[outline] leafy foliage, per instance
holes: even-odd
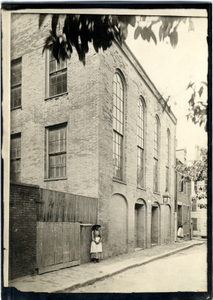
[[[181,174],[182,178],[182,180],[186,181],[189,180],[198,181],[207,180],[208,163],[207,158],[207,149],[201,148],[200,151],[200,156],[199,160],[194,160],[191,166],[189,166],[180,162],[178,162],[175,168],[175,170]]]
[[[50,35],[46,39],[43,51],[46,49],[50,49],[53,55],[57,60],[57,61],[71,58],[74,46],[79,56],[79,60],[85,64],[85,56],[89,49],[89,43],[92,43],[95,50],[97,53],[101,48],[105,50],[110,47],[115,39],[121,43],[127,38],[127,26],[129,25],[135,26],[135,16],[122,16],[100,15],[66,15],[62,29],[61,31],[58,25],[59,15],[55,13],[52,17],[52,21]],[[39,27],[40,29],[46,17],[46,16],[41,14],[39,20]]]
[[[134,34],[134,38],[136,39],[140,36],[145,41],[150,42],[152,39],[156,45],[157,43],[157,38],[152,27],[156,26],[159,31],[159,41],[163,41],[167,38],[169,39],[171,46],[175,48],[178,42],[178,27],[181,22],[186,23],[187,18],[179,17],[160,17],[154,18],[146,16],[140,16],[138,17],[129,15],[125,16],[120,15],[116,16],[110,15],[81,15],[69,14],[65,16],[64,22],[62,30],[59,29],[58,23],[60,15],[55,13],[52,17],[51,29],[49,35],[46,39],[43,50],[50,49],[53,55],[57,61],[68,59],[70,59],[73,51],[73,47],[75,48],[79,56],[79,60],[85,64],[85,57],[89,50],[89,43],[92,43],[95,50],[97,52],[101,49],[105,50],[109,48],[116,39],[121,45],[127,37],[128,31],[128,25],[135,27],[136,23],[137,23]],[[39,21],[39,28],[41,28],[47,14],[40,14]],[[189,21],[189,30],[193,30],[193,24],[190,18]]]
[[[190,119],[195,124],[199,124],[200,126],[204,125],[204,128],[206,132],[207,130],[207,100],[205,97],[203,101],[202,98],[202,96],[204,92],[204,91],[207,87],[207,83],[203,82],[201,82],[197,90],[196,87],[195,83],[189,83],[187,89],[191,89],[192,91],[191,97],[188,102],[189,104],[188,112],[187,116],[187,120]]]

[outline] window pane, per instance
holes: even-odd
[[[21,86],[17,86],[19,87],[15,87],[11,89],[11,108],[13,108],[21,105]]]
[[[15,159],[20,158],[21,154],[21,138],[19,137],[15,137],[17,138],[11,138],[11,159]]]
[[[56,72],[56,62],[57,61],[53,60],[51,61],[50,62],[50,66],[49,64],[50,68],[50,73],[54,72],[55,70]]]
[[[11,155],[10,158],[11,159],[10,164],[10,174],[11,180],[16,181],[20,181],[21,173],[21,137],[19,136],[12,136],[11,138],[10,155]]]
[[[50,129],[49,132],[49,144],[48,142],[49,148],[49,176],[52,177],[61,177],[66,175],[66,127],[62,126],[64,127],[55,127],[54,129]]]
[[[57,82],[57,75],[55,74],[53,75],[51,75],[50,80],[50,85],[55,85]]]
[[[53,96],[57,94],[56,91],[56,85],[52,85],[51,87],[50,85],[50,96]]]
[[[21,84],[21,62],[19,62],[13,65],[12,63],[11,70],[11,83],[12,87],[14,85]]]
[[[62,82],[58,82],[57,85],[57,94],[61,94],[63,90],[62,91],[62,86],[63,86]]]

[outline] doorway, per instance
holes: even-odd
[[[135,249],[142,249],[146,247],[146,207],[142,200],[140,200],[141,202],[135,204],[135,241],[134,245]]]
[[[177,227],[177,231],[179,227],[182,223],[182,205],[178,205],[178,214]]]
[[[152,216],[151,227],[151,245],[153,246],[158,245],[159,239],[159,209],[157,205],[153,205],[152,207],[151,218]]]

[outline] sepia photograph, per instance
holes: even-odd
[[[2,121],[3,219],[2,282],[4,299],[31,299],[27,293],[76,294],[114,293],[200,293],[200,299],[206,299],[211,293],[212,258],[211,181],[211,118],[212,114],[211,81],[211,3],[184,5],[167,4],[157,6],[151,3],[134,5],[103,5],[98,2],[92,5],[78,3],[47,6],[40,4],[6,4],[2,6]]]

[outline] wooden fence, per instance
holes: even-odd
[[[38,273],[39,274],[67,267],[78,265],[80,264],[80,224],[76,222],[37,222],[37,260],[36,265]]]
[[[50,190],[44,189],[40,189],[41,194],[40,201],[41,202],[37,202],[37,221],[44,222],[76,222],[94,224],[97,222],[97,215],[98,199],[94,198],[76,195],[68,193],[61,192]]]
[[[73,266],[90,261],[90,257],[91,229],[91,225],[97,222],[98,199],[45,189],[40,189],[40,200],[36,202],[37,224],[37,270],[39,274],[67,267]]]

